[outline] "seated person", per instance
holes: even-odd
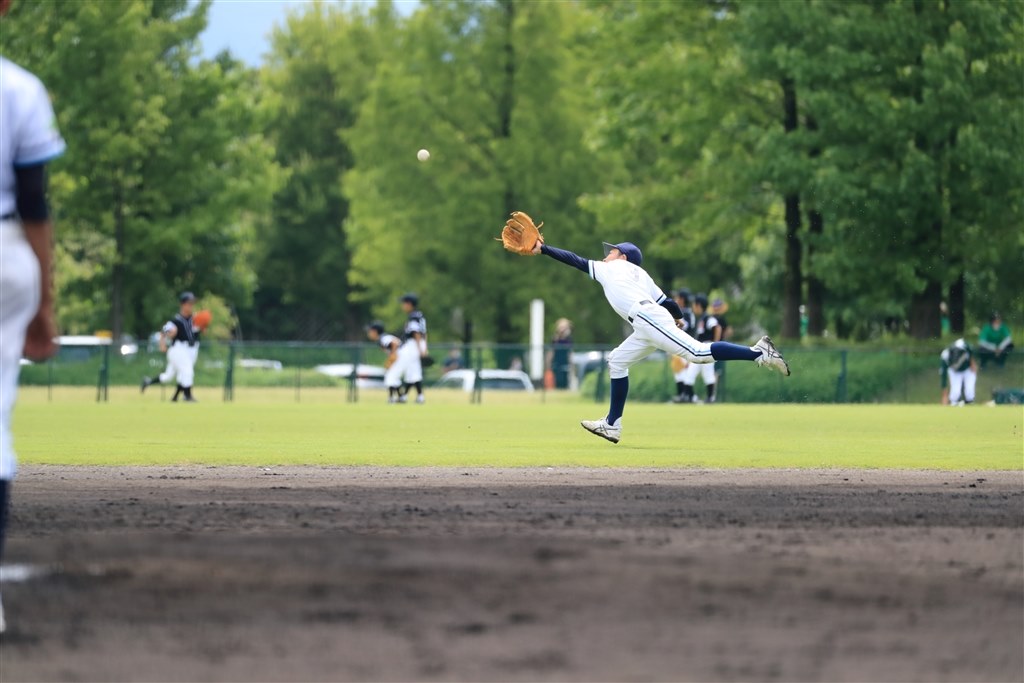
[[[1014,347],[1009,329],[1002,320],[999,312],[992,312],[989,324],[985,325],[980,333],[978,353],[982,369],[991,360],[1003,368],[1007,357]]]

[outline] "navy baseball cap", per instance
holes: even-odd
[[[380,321],[374,321],[367,326],[367,330],[375,330],[379,334],[383,334],[385,329],[384,324]]]
[[[179,302],[183,303],[196,300],[196,296],[190,291],[184,291],[179,296]]]
[[[643,258],[641,250],[634,244],[630,242],[625,242],[617,244],[611,244],[603,241],[605,257],[609,254],[612,249],[618,249],[620,253],[626,256],[627,261],[635,265],[640,266]]]
[[[411,304],[415,307],[418,306],[419,298],[416,294],[410,292],[405,294],[400,298],[400,302],[407,302]]]

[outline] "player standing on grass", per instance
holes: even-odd
[[[597,420],[580,422],[584,429],[616,444],[621,439],[622,419],[629,388],[629,368],[658,349],[682,357],[692,363],[705,364],[720,360],[752,360],[762,367],[774,368],[787,377],[790,373],[789,366],[766,335],[751,347],[724,342],[705,343],[699,342],[680,329],[682,312],[674,300],[668,298],[641,267],[643,259],[641,250],[631,242],[615,244],[604,243],[605,257],[602,261],[587,260],[572,252],[548,246],[529,216],[521,212],[514,212],[502,232],[501,240],[507,249],[523,255],[543,254],[582,271],[600,284],[612,309],[632,326],[634,332],[608,355],[609,373],[611,379],[610,408],[606,416]]]
[[[47,91],[37,77],[0,56],[0,558],[2,554],[11,483],[15,475],[15,459],[10,428],[10,420],[15,401],[22,353],[29,358],[44,359],[55,354],[57,332],[53,308],[52,263],[53,230],[47,204],[46,163],[65,152],[65,144],[59,133]],[[6,14],[11,0],[0,0],[0,16]],[[0,634],[6,629],[2,605],[0,601]]]
[[[722,342],[722,335],[723,327],[716,316],[708,311],[708,299],[705,294],[701,293],[695,296],[693,301],[694,313],[697,321],[693,334],[697,341],[704,343]],[[682,379],[684,385],[684,392],[691,402],[698,402],[694,393],[694,386],[698,375],[703,379],[706,389],[707,403],[715,403],[716,385],[715,363],[692,364],[684,371]]]
[[[410,387],[415,387],[417,391],[416,402],[421,404],[425,402],[423,390],[423,361],[427,356],[427,328],[424,314],[418,309],[419,299],[416,294],[408,293],[400,298],[403,311],[408,315],[403,332],[404,340],[398,352],[396,361],[389,370],[396,368],[395,372],[402,377],[403,384],[399,402],[404,403]]]
[[[193,321],[193,311],[196,298],[192,292],[183,292],[179,297],[179,313],[165,324],[160,333],[160,350],[167,354],[167,369],[155,378],[143,377],[141,384],[140,391],[144,392],[146,388],[154,384],[165,383],[177,379],[176,389],[171,401],[175,403],[183,392],[185,402],[197,402],[192,393],[194,378],[194,367],[197,361],[200,334],[202,330]]]

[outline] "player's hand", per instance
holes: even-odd
[[[681,330],[685,330],[685,324],[683,320],[684,319],[676,319],[675,322],[676,327]]]
[[[539,238],[536,242],[532,250],[532,254],[536,255],[541,253],[541,249],[544,243],[543,240]]]
[[[58,345],[55,339],[57,335],[57,328],[53,311],[51,307],[45,307],[39,311],[28,326],[23,351],[24,356],[29,359],[39,361],[52,357],[58,351]]]

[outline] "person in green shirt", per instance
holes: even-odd
[[[1009,329],[1003,322],[998,312],[992,312],[989,324],[985,325],[980,333],[978,353],[982,369],[990,360],[1002,368],[1005,364],[1006,358],[1014,347]]]

